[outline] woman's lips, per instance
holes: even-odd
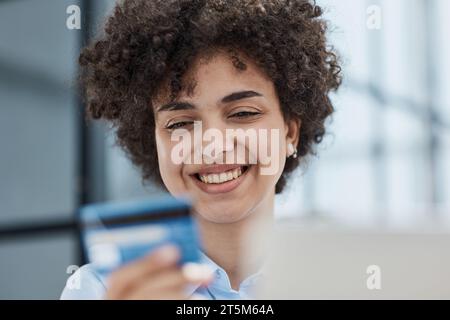
[[[250,170],[251,166],[233,165],[219,165],[215,166],[211,166],[203,169],[197,174],[190,175],[196,185],[203,191],[210,194],[216,194],[229,192],[233,190],[239,186],[243,181],[247,175]],[[202,182],[199,178],[198,174],[210,174],[216,173],[217,174],[232,170],[237,168],[241,168],[242,174],[238,177],[232,180],[221,183],[208,183]]]
[[[215,173],[220,173],[236,169],[244,166],[245,165],[233,164],[217,164],[215,165],[205,166],[194,173],[198,174],[203,175]]]

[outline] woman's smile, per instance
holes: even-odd
[[[212,194],[226,193],[234,190],[241,184],[248,175],[248,173],[253,166],[249,165],[227,165],[224,164],[220,165],[216,165],[204,167],[196,172],[189,175],[192,180],[194,181],[196,186],[204,192]]]

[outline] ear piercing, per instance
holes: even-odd
[[[290,143],[287,145],[288,153],[288,157],[291,157],[291,155],[294,159],[297,158],[297,149],[292,145],[294,144]]]

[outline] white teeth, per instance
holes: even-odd
[[[214,184],[224,183],[224,182],[232,180],[238,178],[242,173],[241,167],[239,167],[239,168],[218,174],[214,174],[200,175],[200,180],[205,183]]]

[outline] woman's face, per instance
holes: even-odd
[[[297,144],[298,126],[294,121],[288,125],[284,121],[273,82],[249,60],[245,60],[247,68],[243,71],[236,68],[227,54],[219,52],[208,60],[198,59],[185,78],[196,84],[189,93],[183,91],[173,103],[161,98],[153,102],[155,117],[155,132],[160,173],[163,181],[169,192],[176,196],[188,194],[193,200],[196,214],[209,221],[219,223],[231,223],[239,221],[251,215],[257,208],[267,205],[274,195],[276,184],[283,170],[286,158],[287,143]]]

